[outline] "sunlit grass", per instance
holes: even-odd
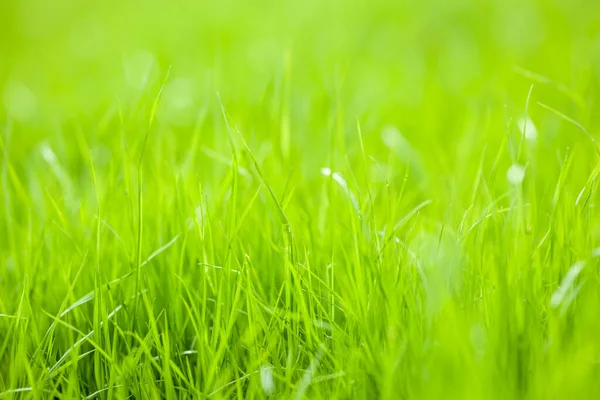
[[[186,1],[164,4],[133,1],[84,5],[70,0],[60,0],[51,7],[38,0],[0,3],[0,178],[0,398],[456,398],[594,398],[600,390],[600,215],[596,207],[599,173],[600,3],[589,0],[414,2],[236,2],[210,5]]]

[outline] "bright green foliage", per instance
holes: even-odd
[[[596,0],[252,1],[140,1],[10,0],[0,4],[0,398],[137,398],[494,399],[594,399],[600,391],[600,220],[598,184],[600,165],[600,2]]]

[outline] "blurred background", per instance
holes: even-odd
[[[199,109],[214,101],[217,91],[232,114],[274,114],[272,100],[286,97],[296,145],[306,136],[321,133],[328,128],[320,124],[339,109],[343,111],[343,123],[350,136],[357,115],[366,127],[386,123],[397,125],[407,136],[422,136],[418,140],[449,140],[457,130],[463,130],[464,112],[507,105],[509,113],[522,113],[530,84],[537,80],[524,70],[545,76],[553,84],[539,86],[534,93],[588,126],[596,128],[594,92],[600,81],[600,3],[589,0],[493,1],[413,1],[391,2],[369,1],[218,1],[105,1],[84,4],[73,0],[19,0],[0,3],[0,84],[2,88],[2,115],[16,123],[48,126],[84,117],[100,118],[120,102],[125,105],[155,93],[169,66],[173,67],[159,118],[162,124],[177,127],[194,124]]]

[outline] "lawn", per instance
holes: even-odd
[[[0,399],[210,398],[221,399],[594,399],[600,392],[600,143],[600,4],[598,0],[253,1],[140,1],[11,0],[0,2]]]

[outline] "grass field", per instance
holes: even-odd
[[[600,2],[595,0],[322,1],[142,1],[8,0],[0,5],[0,398],[103,398],[522,399],[594,399],[600,392],[600,192]]]

